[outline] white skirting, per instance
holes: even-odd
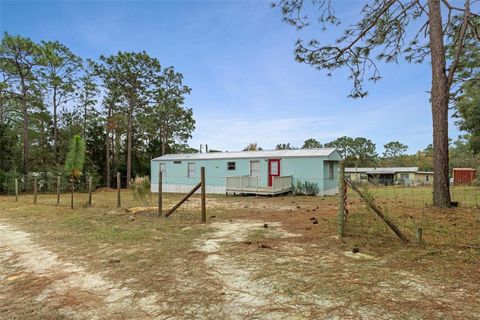
[[[191,191],[195,186],[195,185],[172,184],[164,184],[162,190],[163,192],[168,193],[187,193]],[[225,194],[226,192],[226,187],[224,186],[211,186],[207,185],[206,189],[206,193],[211,194]],[[151,184],[151,192],[156,193],[158,192],[158,184]],[[202,189],[198,189],[195,193],[200,193]]]
[[[188,193],[193,189],[194,185],[172,184],[163,184],[163,192],[168,193]],[[226,186],[207,186],[206,191],[207,194],[226,194]],[[334,195],[338,193],[338,187],[335,187],[321,191],[317,196],[330,195]],[[158,184],[151,184],[151,193],[158,193]],[[200,189],[195,192],[200,194],[201,190]]]
[[[323,192],[324,195],[333,195],[338,194],[338,187],[333,187],[335,188],[325,189]]]

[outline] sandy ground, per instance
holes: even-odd
[[[122,283],[109,280],[100,273],[89,272],[86,265],[71,262],[45,247],[38,245],[31,235],[0,220],[0,319],[29,319],[33,317],[19,315],[19,310],[2,315],[2,305],[8,302],[18,303],[20,309],[25,298],[15,300],[12,296],[13,289],[24,283],[30,295],[30,304],[37,304],[45,316],[37,317],[44,319],[165,319],[189,319],[199,315],[210,313],[213,320],[220,314],[222,319],[340,319],[344,318],[391,319],[391,312],[397,304],[402,306],[397,316],[407,309],[425,305],[436,312],[432,314],[435,318],[456,319],[478,319],[480,312],[480,297],[474,293],[479,284],[458,284],[447,281],[434,281],[414,271],[392,269],[382,259],[362,253],[324,251],[315,244],[290,241],[300,236],[282,229],[281,223],[255,220],[231,220],[208,224],[214,231],[196,239],[193,250],[200,252],[209,277],[220,283],[223,291],[221,302],[211,311],[202,309],[200,305],[189,306],[193,312],[173,315],[162,302],[161,292],[149,293]],[[383,298],[385,305],[374,305],[367,299],[364,305],[351,305],[343,298],[335,295],[334,291],[310,291],[306,286],[298,288],[294,285],[306,283],[317,288],[323,288],[318,281],[324,275],[326,288],[328,278],[340,274],[343,284],[360,285],[362,292],[371,294],[373,299]],[[260,234],[272,247],[261,247],[262,242],[252,243],[255,234]],[[186,274],[183,283],[198,283],[198,274]],[[370,270],[378,270],[390,275],[375,283],[375,273]],[[406,318],[422,318],[420,310],[409,314]],[[369,272],[362,274],[359,268],[368,268]],[[258,274],[266,271],[266,275],[261,278]],[[247,249],[237,250],[242,244]],[[53,312],[58,313],[58,317],[52,317]],[[468,300],[470,304],[461,306]]]
[[[245,241],[249,233],[256,230],[261,230],[265,224],[264,222],[240,221],[235,222],[221,222],[213,223],[211,226],[218,230],[197,242],[197,248],[201,251],[209,254],[205,260],[205,263],[212,274],[220,279],[224,286],[225,302],[225,307],[231,319],[243,319],[246,317],[254,317],[257,319],[261,319],[265,318],[261,314],[262,308],[269,307],[277,303],[283,304],[289,300],[281,295],[276,295],[273,287],[265,283],[260,283],[252,280],[253,277],[248,267],[240,263],[221,250],[222,244],[240,242]],[[267,230],[271,237],[280,238],[297,236],[281,229],[279,222],[269,222]],[[280,318],[282,314],[270,314],[266,318]]]
[[[101,275],[87,272],[84,267],[72,263],[59,258],[58,255],[38,245],[33,241],[28,233],[13,228],[5,224],[0,224],[0,259],[1,263],[0,280],[6,283],[24,277],[32,276],[36,278],[44,278],[46,285],[38,290],[36,301],[41,304],[47,304],[67,318],[78,319],[95,319],[116,318],[143,319],[159,312],[155,296],[149,296],[138,299],[135,298],[136,292],[125,286],[105,280]],[[68,296],[73,296],[69,299],[75,298],[76,303],[63,303]]]

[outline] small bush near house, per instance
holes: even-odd
[[[150,206],[152,203],[152,197],[151,188],[150,190],[151,184],[149,178],[150,177],[145,177],[141,176],[139,177],[135,177],[137,178],[131,180],[130,185],[131,190],[134,198],[135,200],[140,201],[146,206]]]
[[[294,193],[298,195],[311,195],[311,196],[315,195],[319,193],[319,187],[317,183],[305,181],[303,182],[299,180],[298,179],[296,186],[294,186]]]

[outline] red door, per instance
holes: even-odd
[[[268,186],[272,186],[273,177],[278,176],[280,176],[280,159],[269,159],[268,162]]]

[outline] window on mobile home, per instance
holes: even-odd
[[[331,180],[335,179],[334,178],[334,162],[329,162],[329,174],[328,178]]]
[[[188,162],[188,178],[195,178],[195,163],[190,162],[189,164]]]

